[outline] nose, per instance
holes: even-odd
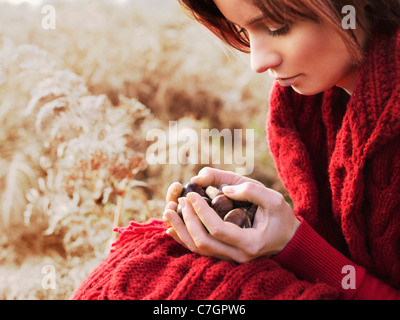
[[[258,73],[263,73],[272,68],[276,67],[282,63],[282,57],[273,45],[273,40],[269,41],[267,37],[258,36],[260,37],[254,37],[250,39],[250,61],[252,70]]]

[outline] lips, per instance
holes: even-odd
[[[300,75],[297,75],[297,76],[286,78],[282,78],[278,77],[275,79],[280,85],[285,87],[292,86],[296,81]]]

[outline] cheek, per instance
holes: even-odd
[[[302,37],[298,37],[292,48],[296,48],[296,50],[292,50],[292,58],[296,65],[300,66],[304,68],[304,73],[315,71],[324,71],[328,67],[330,63],[327,65],[328,62],[331,62],[333,54],[332,50],[332,46],[331,42],[326,40],[326,36],[324,36],[324,33],[316,32],[312,33],[305,33]]]
[[[351,59],[344,44],[339,35],[322,31],[316,32],[315,30],[311,33],[304,33],[301,37],[297,37],[295,41],[291,44],[292,50],[286,51],[291,53],[287,57],[290,61],[291,66],[299,73],[304,73],[303,78],[293,88],[300,93],[307,95],[315,94],[329,89],[337,84],[340,79],[348,70],[351,65]]]

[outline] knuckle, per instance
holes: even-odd
[[[252,182],[245,182],[243,185],[243,191],[248,194],[254,192],[255,186],[256,185]]]
[[[209,246],[208,240],[202,237],[197,237],[193,239],[193,240],[197,248],[197,253],[202,253],[208,250]]]
[[[277,194],[275,202],[275,206],[280,208],[281,207],[285,206],[286,205],[286,201],[283,195],[279,193],[280,194]]]
[[[209,230],[210,233],[213,237],[218,239],[223,237],[225,234],[225,230],[223,226],[223,223],[217,223],[219,224],[214,224]]]
[[[259,245],[255,243],[254,243],[250,245],[245,247],[244,251],[246,255],[247,258],[250,259],[259,256],[260,250],[261,249]]]
[[[188,245],[188,249],[192,252],[196,254],[202,255],[201,254],[200,250],[196,247],[196,246]]]
[[[248,255],[242,254],[238,255],[235,259],[235,261],[239,263],[239,264],[243,264],[248,262],[252,260],[251,259]]]

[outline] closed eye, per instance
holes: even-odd
[[[279,29],[270,31],[271,36],[275,37],[284,35],[288,33],[290,29],[290,26],[289,25],[285,25],[285,26]]]
[[[274,37],[282,36],[287,34],[290,30],[290,28],[289,24],[288,24],[279,29],[275,30],[269,30],[270,35]],[[247,36],[248,36],[248,33],[246,29],[244,28],[240,28],[238,32],[240,33],[238,34],[243,34]]]

